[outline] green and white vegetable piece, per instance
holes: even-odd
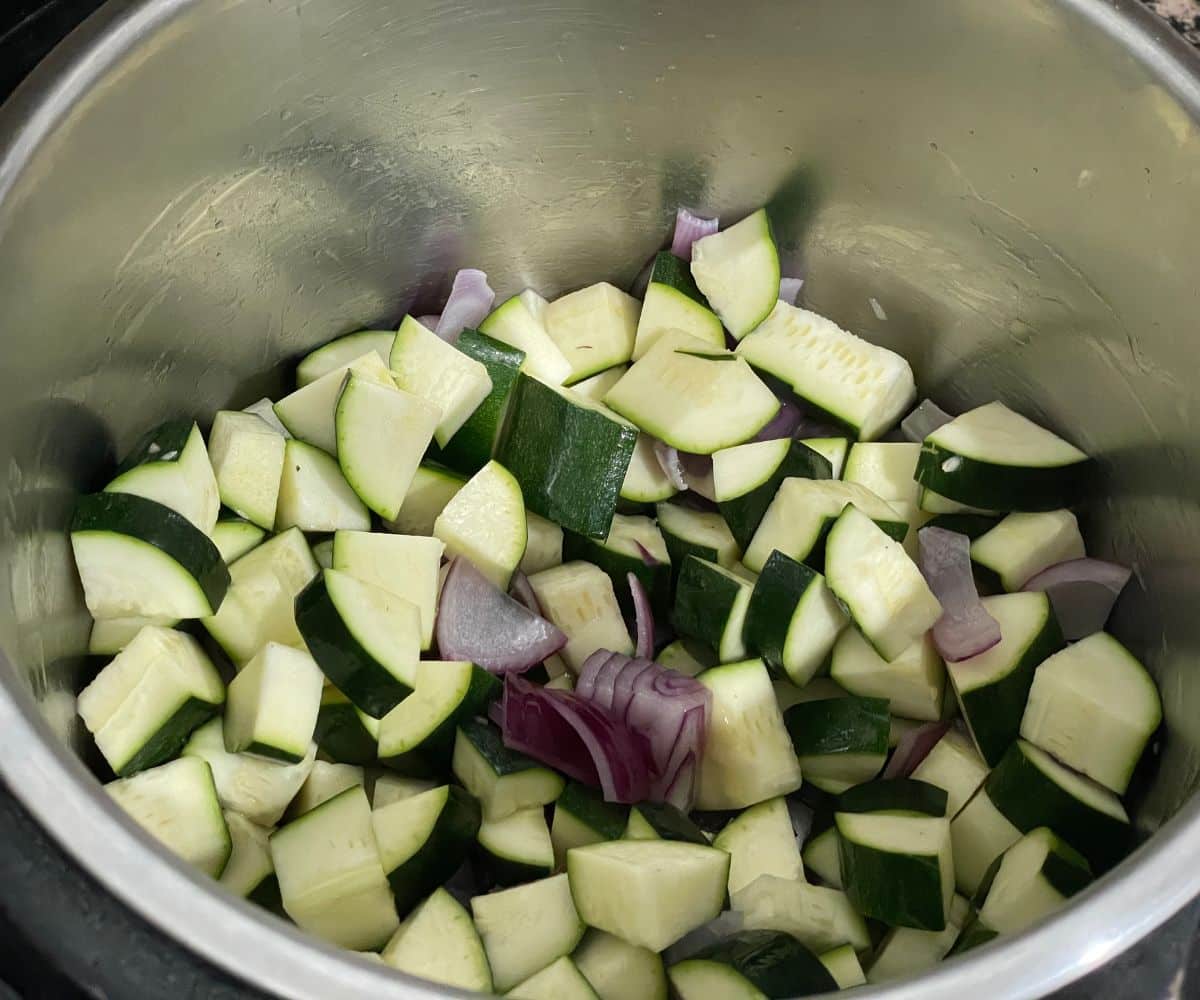
[[[604,403],[646,432],[682,451],[706,454],[746,442],[768,423],[780,407],[776,398],[745,361],[723,348],[683,334],[660,337],[655,344],[604,396]]]
[[[1049,657],[1036,670],[1020,727],[1021,736],[1054,756],[1060,762],[1097,781],[1119,795],[1127,790],[1132,773],[1148,742],[1163,718],[1159,694],[1147,670],[1115,639],[1105,633],[1095,633]]]
[[[504,746],[499,731],[494,727],[477,719],[467,719],[460,723],[454,744],[452,766],[454,775],[472,795],[480,801],[484,818],[493,821],[506,818],[519,810],[552,802],[563,792],[563,779],[555,772]]]
[[[1069,509],[1036,513],[1016,513],[1008,515],[994,527],[974,540],[971,545],[971,557],[981,575],[1007,592],[1017,591],[1038,572],[1060,562],[1085,557],[1085,548],[1075,515]]]
[[[1029,832],[1006,851],[998,862],[987,886],[981,889],[982,902],[977,919],[987,928],[1002,934],[1016,933],[1065,906],[1070,897],[1083,890],[1092,880],[1092,874],[1084,858],[1050,830],[1043,827]]]
[[[218,549],[204,532],[171,508],[133,494],[106,492],[79,497],[70,525],[72,549],[89,611],[95,619],[137,617],[177,619],[206,617],[215,613],[226,596],[230,575]]]
[[[656,952],[627,942],[618,937],[599,930],[592,929],[588,931],[573,956],[574,961],[601,1000],[632,1000],[639,997],[648,1000],[667,1000],[667,982],[662,960]]]
[[[731,570],[693,556],[687,556],[679,574],[672,620],[679,633],[704,642],[716,653],[719,662],[734,662],[746,656],[743,632],[755,582]]]
[[[191,732],[217,712],[225,701],[226,692],[216,669],[193,636],[160,626],[146,626],[97,676],[79,695],[76,709],[112,770],[123,777],[166,762],[177,756]]]
[[[700,809],[740,809],[796,790],[801,785],[801,771],[765,666],[761,660],[755,659],[712,668],[697,677],[712,693],[712,712],[705,750],[701,758],[696,805]]]
[[[558,298],[545,307],[543,318],[546,332],[570,365],[570,374],[563,381],[568,385],[616,365],[629,361],[633,353],[641,302],[606,282],[600,282]]]
[[[196,424],[190,421],[170,421],[156,428],[139,440],[119,468],[116,477],[105,487],[105,491],[135,495],[164,505],[185,517],[202,532],[209,533],[217,519],[219,506],[224,497],[218,497],[218,485],[204,440]]]
[[[370,530],[370,515],[367,507],[345,477],[337,460],[321,449],[298,439],[286,441],[285,457],[276,509],[276,530],[283,531],[293,526],[307,532],[330,532],[340,530]]]
[[[527,532],[524,500],[519,482],[501,465],[494,460],[479,471],[449,502],[434,523],[434,535],[445,543],[447,557],[464,556],[498,588],[507,589],[510,577],[520,562],[526,548]]]
[[[936,722],[942,715],[946,681],[946,670],[928,632],[890,661],[883,659],[857,629],[846,629],[833,647],[830,663],[830,677],[848,691],[859,696],[888,699],[890,712],[904,718]]]
[[[367,350],[364,354],[334,368],[275,403],[274,414],[293,437],[317,447],[332,455],[336,453],[335,409],[348,373],[371,381],[382,387],[395,389],[395,383],[384,359],[375,350]]]
[[[224,816],[231,843],[231,851],[226,865],[219,878],[220,883],[230,891],[242,897],[249,897],[274,873],[269,847],[270,830],[254,823],[237,813],[225,811]]]
[[[953,947],[971,913],[970,903],[962,896],[957,894],[952,900],[946,926],[942,931],[928,931],[905,927],[892,928],[883,938],[870,965],[866,980],[872,983],[881,983],[919,974],[937,965]]]
[[[913,778],[939,787],[947,792],[947,814],[955,817],[987,777],[988,769],[970,738],[952,728],[943,735],[912,773]]]
[[[224,725],[226,749],[231,753],[245,752],[292,763],[303,760],[313,739],[325,678],[313,658],[306,652],[275,643],[268,643],[240,672],[229,685]]]
[[[691,272],[696,284],[730,333],[739,340],[759,325],[770,313],[779,296],[780,262],[766,210],[761,209],[746,218],[720,232],[696,240],[692,246]]]
[[[537,573],[528,579],[546,618],[566,634],[569,640],[558,655],[572,672],[578,672],[586,658],[600,648],[618,653],[633,654],[634,646],[623,620],[610,577],[592,563],[574,561]]]
[[[231,564],[260,544],[266,539],[268,532],[258,525],[239,519],[219,520],[211,532],[211,537],[226,564]]]
[[[710,1000],[715,997],[743,1000],[764,1000],[821,993],[837,988],[837,981],[822,961],[791,935],[777,931],[752,930],[740,932],[703,948],[693,956],[672,966],[668,973],[673,987],[680,1000]]]
[[[363,767],[315,760],[307,778],[288,807],[287,814],[289,821],[310,812],[348,789],[359,787],[365,789],[366,775]]]
[[[309,353],[297,366],[296,381],[299,388],[307,385],[331,371],[342,368],[367,353],[374,352],[382,362],[387,363],[396,334],[390,330],[364,330],[341,336]]]
[[[738,346],[738,354],[755,367],[784,381],[808,404],[849,428],[859,441],[873,441],[900,420],[917,395],[911,368],[902,356],[856,337],[826,318],[779,300],[757,329]]]
[[[922,486],[956,502],[987,510],[1018,511],[1049,511],[1071,506],[1085,494],[1091,461],[1083,451],[996,401],[969,411],[937,429],[926,438],[917,467],[917,479]]]
[[[831,590],[846,609],[853,622],[882,657],[889,661],[898,657],[928,631],[941,615],[942,609],[920,572],[900,543],[893,540],[864,512],[851,505],[841,515],[830,531],[826,547],[826,580]]]
[[[838,794],[877,775],[884,765],[888,748],[889,725],[888,704],[884,699],[844,696],[800,702],[788,708],[783,717],[806,781],[831,794]]]
[[[438,538],[349,531],[338,531],[333,538],[332,568],[388,591],[414,605],[419,610],[421,626],[421,649],[428,650],[432,643],[439,585],[439,569],[446,545]]]
[[[575,906],[582,922],[652,951],[660,951],[720,913],[726,894],[730,857],[726,852],[712,847],[676,841],[654,840],[619,840],[570,849],[567,854],[567,870]]]
[[[362,786],[355,786],[335,796],[280,829],[271,836],[270,847],[284,909],[301,928],[332,943],[355,950],[374,950],[382,947],[399,926],[396,911],[373,832],[370,806]]]
[[[185,757],[113,782],[104,787],[111,799],[141,827],[173,853],[213,878],[218,878],[224,870],[232,849],[231,840],[207,763],[195,757]]]
[[[996,807],[985,784],[980,786],[974,794],[951,821],[951,835],[956,882],[960,892],[971,898],[977,892],[993,862],[998,857],[1021,837],[1021,832]]]
[[[503,993],[573,950],[584,934],[584,921],[576,909],[567,875],[561,874],[505,890],[471,898],[471,909],[491,967],[495,990]]]
[[[239,411],[219,411],[214,418],[209,443],[209,454],[221,501],[240,516],[269,531],[274,527],[279,489],[283,469],[286,440],[258,416]]]
[[[811,885],[802,881],[763,875],[731,897],[731,908],[742,913],[745,928],[782,931],[793,936],[808,948],[818,952],[849,943],[859,952],[870,947],[870,937],[863,918],[853,906],[845,893],[834,888]]]
[[[597,994],[571,958],[564,955],[508,992],[505,996],[519,1000],[598,1000]]]
[[[662,251],[656,255],[640,313],[633,356],[634,361],[641,358],[666,331],[680,331],[719,348],[724,348],[724,332],[721,321],[711,310],[692,277],[686,264],[672,253]]]
[[[713,846],[728,852],[731,856],[728,890],[731,895],[763,875],[771,875],[787,879],[804,879],[801,856],[785,799],[774,798],[751,807],[734,818],[714,839]]]
[[[492,385],[487,369],[478,361],[466,355],[428,329],[412,316],[406,316],[400,325],[390,352],[389,365],[399,389],[420,397],[433,406],[440,414],[434,436],[439,446],[444,447],[491,391]]]
[[[408,916],[388,942],[382,953],[382,959],[387,965],[409,974],[464,990],[491,993],[494,985],[491,971],[481,939],[469,912],[444,889],[438,888]]]

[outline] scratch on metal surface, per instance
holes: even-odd
[[[266,166],[262,165],[241,176],[230,184],[220,193],[207,202],[176,237],[174,242],[177,247],[182,248],[190,243],[189,234],[216,208],[254,178],[267,170]]]
[[[148,224],[134,241],[116,268],[114,277],[119,278],[137,252],[148,237],[178,204],[186,198],[199,187],[209,181],[207,176],[199,179],[187,187],[168,203],[164,207],[152,221]]]

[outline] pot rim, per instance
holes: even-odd
[[[0,778],[20,803],[75,861],[136,914],[216,967],[267,992],[286,997],[398,996],[420,998],[473,995],[421,981],[323,944],[263,910],[224,892],[211,880],[191,870],[126,818],[70,749],[51,732],[13,666],[0,653]],[[959,1000],[970,987],[1003,982],[1008,997],[1039,997],[1100,967],[1158,927],[1200,892],[1194,845],[1200,837],[1200,797],[1193,796],[1147,843],[1053,918],[1020,934],[999,939],[944,964],[918,979],[924,1000]],[[191,5],[195,0],[149,0],[126,7],[108,4],[91,16],[42,62],[0,109],[0,207],[8,199],[28,162],[64,122],[86,106],[88,92],[132,52]],[[1055,0],[1060,5],[1121,45],[1200,123],[1200,57],[1165,24],[1135,0]],[[863,990],[881,1000],[908,998],[917,980]]]

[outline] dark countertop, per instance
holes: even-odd
[[[12,916],[29,917],[20,904],[35,901],[50,911],[65,907],[59,940],[66,948],[73,934],[91,944],[81,949],[83,965],[103,966],[99,952],[134,941],[134,950],[151,958],[139,966],[143,988],[152,983],[169,989],[170,995],[200,998],[233,998],[242,994],[235,985],[190,959],[178,948],[160,941],[118,904],[90,901],[96,912],[89,912],[87,877],[75,872],[62,859],[39,873],[26,867],[0,865],[6,891],[0,898],[0,1000],[18,996],[33,1000],[64,1000],[98,994],[116,996],[113,983],[96,974],[86,992],[76,992],[58,972],[62,956],[41,955],[6,916],[7,903],[13,903]],[[1095,974],[1054,995],[1054,1000],[1093,1000],[1101,997],[1163,1000],[1200,996],[1200,950],[1192,947],[1200,920],[1199,900],[1183,910],[1148,939]],[[0,102],[50,49],[104,0],[10,0],[0,3]],[[1141,0],[1149,8],[1166,19],[1189,41],[1200,47],[1200,0]],[[28,842],[41,835],[0,787],[0,831]],[[2,981],[7,976],[17,992],[11,993]],[[160,995],[153,989],[136,991],[143,996]]]

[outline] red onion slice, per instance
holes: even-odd
[[[640,541],[634,540],[634,544],[645,566],[653,568],[661,564],[660,562]]]
[[[664,474],[675,489],[683,491],[688,489],[688,485],[678,451],[674,448],[656,439],[653,445],[654,452],[659,465]]]
[[[901,737],[881,776],[885,779],[909,777],[950,728],[950,722],[936,722],[920,726],[910,730]]]
[[[792,437],[800,427],[803,419],[803,413],[797,404],[789,400],[780,400],[780,407],[776,414],[755,436],[753,440],[757,442],[761,441],[774,440]]]
[[[429,314],[418,317],[418,322],[431,331],[435,331],[441,317],[441,314]]]
[[[543,688],[510,674],[505,678],[503,738],[506,746],[528,755],[584,783],[599,786],[606,801],[630,803],[646,800],[649,790],[649,758],[645,739],[615,719],[594,703],[585,701],[573,693]]]
[[[804,284],[804,278],[785,277],[781,277],[778,299],[790,305],[795,305]]]
[[[1079,558],[1058,563],[1036,574],[1021,588],[1025,591],[1043,591],[1047,593],[1065,638],[1070,641],[1078,640],[1103,629],[1121,592],[1131,576],[1131,569],[1109,562],[1092,558]]]
[[[930,400],[924,398],[917,407],[902,420],[900,425],[901,431],[908,441],[918,443],[923,442],[927,436],[954,419]]]
[[[671,252],[678,257],[690,261],[692,256],[692,245],[697,240],[717,232],[719,228],[719,218],[706,219],[692,213],[688,208],[680,206],[677,210],[676,222],[672,241]]]
[[[653,657],[654,619],[648,595],[641,581],[633,572],[628,572],[627,577],[634,607],[636,627],[636,656],[647,659]]]
[[[972,574],[969,538],[965,535],[935,527],[924,527],[918,534],[921,571],[944,611],[934,626],[932,632],[934,644],[946,661],[957,662],[975,656],[997,644],[1001,638],[1000,625],[988,613],[980,601]]]
[[[509,591],[510,595],[535,614],[539,616],[544,617],[540,604],[526,574],[518,569],[514,574],[511,581]]]
[[[458,557],[451,563],[442,588],[436,624],[436,634],[439,652],[442,658],[471,661],[494,673],[521,672],[541,662],[564,646],[568,638],[561,630],[494,586],[466,558]]]
[[[464,328],[478,326],[491,310],[496,293],[488,286],[486,272],[470,268],[458,271],[454,279],[451,291],[434,331],[442,339],[454,344]]]
[[[656,439],[653,446],[656,458],[660,467],[672,486],[681,491],[691,490],[710,501],[715,501],[715,491],[713,481],[711,456],[693,454],[680,451]]]

